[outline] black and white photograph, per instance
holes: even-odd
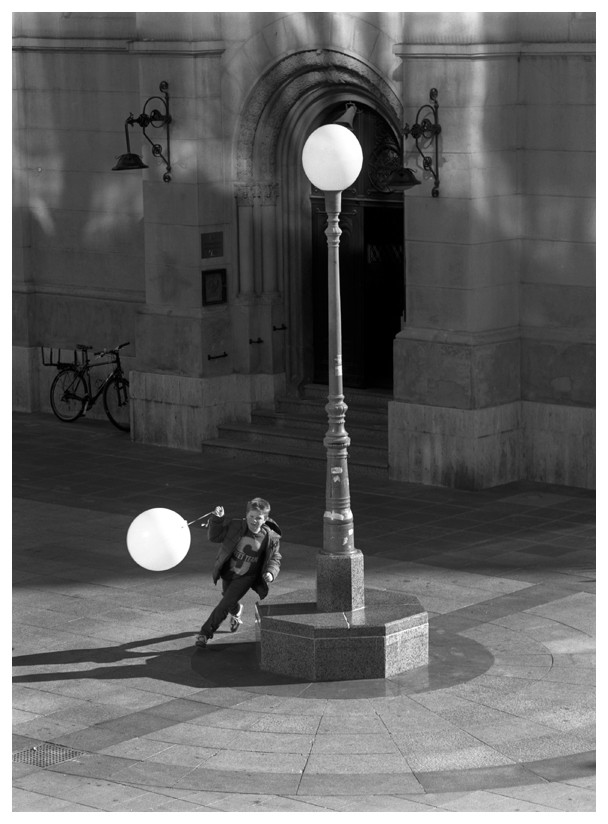
[[[12,412],[12,622],[12,795],[4,802],[11,813],[324,813],[602,813],[596,794],[596,323],[596,12],[403,10],[230,8],[215,11],[10,11],[12,60]]]

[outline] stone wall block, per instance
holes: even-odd
[[[142,273],[143,261],[138,258],[132,259],[111,248],[105,253],[95,249],[80,249],[75,246],[67,249],[50,249],[46,252],[40,247],[35,247],[29,257],[30,271],[35,272],[38,285],[42,287],[41,292],[47,287],[53,288],[65,295],[64,300],[69,304],[81,298],[88,298],[92,302],[96,299],[104,300],[108,298],[134,300],[140,298],[143,290]],[[94,326],[99,326],[105,314],[105,308],[101,309],[92,304],[86,309],[89,317],[97,315]],[[96,281],[92,284],[89,274],[93,270],[96,274]],[[58,308],[61,301],[56,293],[56,304]],[[116,311],[122,313],[126,307],[122,306]],[[40,298],[45,301],[46,294]]]
[[[574,57],[558,56],[553,58],[528,56],[521,62],[521,100],[522,104],[544,107],[558,99],[560,108],[570,106],[595,105],[595,83],[596,63],[594,53],[589,53]]]
[[[521,325],[547,328],[571,328],[584,330],[593,329],[595,318],[595,290],[589,286],[567,285],[558,285],[523,283],[521,287]]]
[[[281,379],[270,375],[251,376],[234,374],[209,378],[197,378],[161,373],[133,371],[129,374],[133,413],[133,437],[135,441],[199,451],[203,440],[216,437],[219,424],[229,422],[245,422],[251,420],[251,409],[255,404],[271,404],[276,392],[282,390]]]
[[[132,207],[134,199],[141,209],[141,182],[136,173],[118,173],[111,170],[118,156],[126,151],[124,130],[110,131],[102,131],[90,129],[71,130],[62,137],[60,142],[49,136],[48,130],[38,129],[30,130],[27,134],[28,155],[29,159],[28,170],[33,180],[40,178],[42,185],[55,179],[42,177],[51,171],[64,172],[63,193],[69,185],[74,186],[81,173],[96,173],[97,186],[93,192],[89,192],[92,201],[90,207],[91,211],[106,201],[110,201],[115,212],[125,213]],[[128,193],[129,188],[124,185],[129,179],[138,181],[138,198],[128,196],[123,200],[119,195],[124,191]],[[22,148],[25,144],[19,140],[19,144]],[[67,206],[72,204],[68,201]]]
[[[371,22],[361,17],[357,22],[354,34],[353,49],[356,54],[368,55],[372,55],[377,45],[380,31],[375,22]]]
[[[407,313],[408,321],[416,326],[476,332],[517,325],[519,318],[519,293],[518,284],[493,284],[485,288],[469,289],[412,286],[406,289]]]
[[[200,343],[200,329],[201,321],[199,317],[187,317],[176,315],[167,315],[151,311],[138,313],[137,320],[138,367],[144,372],[163,372],[194,377],[200,377],[202,370],[202,359]]]
[[[40,37],[71,38],[88,37],[130,39],[136,37],[136,13],[132,12],[24,12],[15,14],[14,33],[19,36]]]
[[[176,139],[187,139],[194,142],[195,147],[199,140],[216,139],[221,139],[223,135],[222,100],[219,94],[202,98],[191,98],[183,101],[183,123],[177,120],[180,113],[176,111],[174,129]]]
[[[523,153],[522,164],[522,187],[524,192],[543,196],[564,197],[594,198],[596,181],[595,151],[590,151],[527,150]]]
[[[120,174],[110,170],[115,161],[112,152],[105,160],[107,175],[85,170],[78,172],[65,169],[55,154],[55,161],[46,166],[46,153],[37,156],[38,167],[27,172],[28,204],[35,206],[40,205],[44,211],[46,228],[50,231],[54,225],[54,210],[59,209],[70,209],[75,212],[86,214],[105,200],[111,209],[115,205],[114,222],[118,227],[120,214],[131,215],[141,212],[141,180],[136,177],[129,179],[129,173]],[[121,153],[124,140],[117,146],[115,154]],[[47,152],[52,150],[52,137],[47,144]],[[92,191],[98,193],[92,198]]]
[[[522,450],[519,403],[511,404],[486,410],[460,410],[394,402],[389,402],[389,433],[390,477],[396,480],[469,489],[480,489],[520,479]]]
[[[491,60],[470,58],[453,60],[418,57],[414,60],[408,60],[407,54],[403,57],[406,68],[403,79],[404,87],[405,121],[413,122],[417,108],[428,101],[430,87],[436,87],[439,93],[440,117],[446,107],[468,111],[477,107],[493,107],[499,100],[501,106],[516,105],[519,101],[517,62],[511,57],[497,57]],[[413,114],[408,114],[413,108]]]
[[[12,355],[12,410],[20,412],[30,412],[38,410],[40,406],[39,399],[42,389],[41,382],[33,377],[39,373],[40,352],[38,348],[33,348],[13,346]],[[54,378],[57,372],[48,368]]]
[[[224,150],[223,141],[218,138],[209,138],[198,142],[197,155],[199,168],[201,173],[199,183],[203,182],[216,186],[223,183],[225,178],[224,161]]]
[[[445,344],[435,344],[422,341],[405,341],[397,338],[394,347],[395,378],[394,398],[416,403],[427,403],[465,409],[470,408],[472,402],[471,371],[471,351],[469,347]]]
[[[436,243],[430,245],[416,241],[409,241],[407,258],[408,268],[407,283],[411,286],[429,287],[436,286],[467,289],[486,288],[504,284],[516,284],[518,280],[518,272],[517,267],[520,259],[521,241],[516,238],[486,244]]]
[[[498,150],[490,153],[484,151],[477,154],[465,156],[461,154],[444,152],[440,156],[439,169],[442,195],[480,199],[498,198],[519,195],[520,189],[518,153],[514,150]],[[424,175],[421,159],[411,158],[420,175]],[[408,165],[413,165],[408,159]]]
[[[556,404],[588,406],[595,406],[595,376],[596,372],[595,353],[595,345],[591,343],[557,340],[541,340],[525,337],[522,341],[522,382],[521,395],[524,400]]]
[[[149,303],[156,306],[171,307],[170,311],[179,311],[190,314],[193,308],[200,306],[201,300],[200,269],[193,267],[186,268],[175,261],[167,254],[158,259],[152,264],[148,266],[147,273],[148,286],[147,293]]]
[[[519,237],[521,221],[521,198],[515,194],[498,197],[485,197],[473,198],[463,197],[451,187],[448,174],[441,181],[441,195],[438,199],[430,197],[430,184],[422,185],[414,190],[423,189],[419,194],[413,195],[408,194],[406,224],[407,229],[406,242],[413,241],[432,243],[493,243]],[[550,208],[556,207],[553,201]]]
[[[119,101],[126,101],[139,95],[139,83],[137,66],[125,49],[124,53],[114,53],[110,61],[107,54],[90,52],[72,53],[68,61],[62,53],[54,54],[34,52],[19,52],[17,56],[21,66],[21,71],[13,76],[18,88],[24,89],[26,94],[33,93],[41,93],[46,96],[48,92],[49,76],[53,77],[55,88],[65,95],[72,91],[86,93],[113,93]],[[132,103],[131,108],[127,107],[122,118],[122,124],[136,103]],[[121,108],[116,108],[119,126]]]
[[[352,52],[353,46],[358,20],[354,15],[347,13],[341,12],[332,15],[331,24],[331,42],[339,49],[348,52]]]
[[[528,237],[538,237],[544,240],[551,240],[557,243],[575,242],[595,243],[595,203],[591,198],[587,199],[563,196],[559,198],[552,197],[548,195],[535,195],[529,194],[523,204],[522,222],[525,226]]]
[[[148,172],[148,179],[143,181],[143,188],[147,223],[189,226],[198,226],[198,188],[193,182],[181,182],[178,176],[168,184],[162,182],[162,165],[156,171]]]
[[[474,347],[472,357],[472,379],[474,391],[474,407],[479,408],[495,408],[495,404],[499,403],[503,404],[518,401],[520,397],[521,384],[520,365],[520,340],[510,340],[503,343]]]
[[[594,151],[596,147],[596,108],[594,103],[582,104],[578,101],[568,105],[549,105],[545,102],[526,108],[522,124],[523,143],[528,151],[564,151],[571,147],[578,147],[579,152]]]
[[[595,244],[571,242],[557,244],[549,240],[537,239],[523,239],[522,244],[522,263],[521,278],[523,284],[544,284],[550,286],[571,286],[595,288],[596,280],[596,251]]]
[[[518,40],[521,36],[518,15],[511,12],[444,12],[439,15],[435,12],[415,12],[403,13],[404,35],[407,43],[443,43],[464,45],[474,43],[510,43]],[[535,28],[530,26],[531,33],[539,37],[547,37],[547,29],[554,37],[567,36],[569,15],[551,14],[542,14],[542,20],[537,20]],[[531,12],[527,17],[533,17]]]
[[[438,99],[439,105],[438,118],[442,130],[439,137],[440,159],[440,167],[449,160],[454,164],[459,161],[457,168],[467,168],[473,173],[478,167],[477,157],[481,155],[480,162],[488,167],[493,161],[492,153],[515,152],[519,147],[519,129],[520,109],[515,102],[491,107],[484,105],[469,105],[465,107],[456,107],[450,104],[442,105],[442,95],[440,89]],[[415,151],[413,138],[409,137],[405,144],[408,151]],[[410,121],[406,115],[405,120],[413,124],[413,115]]]
[[[526,477],[534,481],[587,488],[595,488],[595,459],[596,449],[595,426],[596,410],[567,406],[559,406],[543,403],[524,402],[522,406],[525,432],[524,444]]]
[[[376,71],[384,77],[392,78],[398,74],[400,69],[401,59],[396,57],[394,53],[394,32],[399,25],[400,14],[387,12],[378,17],[378,26],[380,30],[373,50],[371,54],[371,61]]]
[[[515,283],[506,283],[471,290],[467,302],[467,318],[466,329],[476,332],[512,327],[517,325],[519,320],[519,285]]]
[[[27,313],[32,326],[27,330],[28,344],[68,349],[74,349],[77,344],[86,344],[98,349],[129,341],[132,345],[123,351],[127,364],[136,354],[136,342],[137,304],[109,299],[104,300],[97,295],[93,297],[45,293],[28,296]]]
[[[28,128],[39,128],[45,130],[49,136],[55,129],[61,131],[68,126],[71,131],[87,131],[91,129],[91,124],[109,124],[110,130],[116,125],[117,132],[122,131],[123,137],[122,142],[124,146],[124,123],[130,112],[138,115],[141,110],[135,111],[144,101],[138,99],[133,91],[109,91],[103,90],[93,93],[87,89],[78,90],[61,88],[50,88],[48,86],[38,91],[27,90],[24,102],[27,117]]]
[[[427,340],[409,340],[399,336],[395,341],[394,354],[396,363],[394,398],[416,404],[433,404],[428,408],[441,407],[468,410],[507,404],[519,400],[520,382],[520,349],[518,340],[507,340],[478,346]]]

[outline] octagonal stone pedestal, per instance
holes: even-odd
[[[428,664],[428,616],[415,596],[382,590],[365,589],[365,607],[349,612],[321,612],[317,610],[314,591],[303,591],[273,598],[271,603],[256,604],[256,624],[260,669],[311,681],[329,681],[384,678]]]

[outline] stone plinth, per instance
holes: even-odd
[[[364,607],[364,557],[361,551],[355,549],[354,553],[342,555],[318,553],[317,558],[317,584],[316,603],[319,612],[337,612],[357,610]]]
[[[314,681],[331,681],[384,678],[428,664],[428,616],[415,596],[401,593],[365,589],[365,608],[346,612],[322,612],[317,609],[313,591],[297,592],[274,599],[270,604],[256,604],[256,626],[259,645],[260,669],[274,673]]]

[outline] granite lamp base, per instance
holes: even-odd
[[[271,604],[256,604],[256,624],[259,647],[259,661],[261,670],[311,681],[331,681],[386,678],[428,664],[428,616],[415,596],[394,592],[365,589],[365,608],[349,612],[322,612],[317,609],[313,591],[299,592],[273,599]]]

